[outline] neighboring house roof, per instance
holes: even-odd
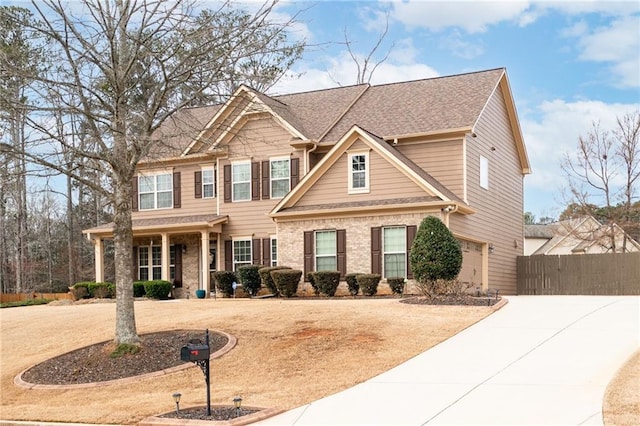
[[[330,209],[334,212],[341,210],[348,210],[374,208],[379,210],[396,208],[400,206],[406,210],[413,204],[422,207],[426,205],[437,206],[451,204],[458,206],[460,213],[470,213],[474,211],[461,199],[391,145],[378,137],[357,126],[353,126],[350,131],[345,134],[322,159],[273,209],[270,214],[273,217],[307,214],[317,211]],[[336,203],[300,207],[295,205],[304,195],[331,167],[340,157],[356,140],[360,140],[406,176],[425,191],[425,196],[419,197],[358,202]]]
[[[164,217],[145,219],[132,219],[132,230],[139,233],[146,230],[155,231],[159,230],[164,232],[187,228],[194,228],[211,227],[228,221],[228,216],[224,215],[202,214],[204,215],[196,215],[169,217]],[[112,235],[115,223],[111,222],[91,228],[83,230],[83,234],[100,235]]]
[[[615,234],[616,252],[622,247],[622,237],[627,236],[627,251],[640,251],[640,244],[626,234],[624,230],[616,224],[610,225],[604,225],[591,216],[587,216],[580,218],[570,219],[545,225],[525,225],[525,239],[547,239],[549,240],[530,255],[547,254],[603,253],[611,252],[611,232]]]
[[[291,132],[292,136],[324,145],[331,146],[341,139],[355,124],[387,141],[398,138],[456,132],[471,133],[495,90],[502,90],[523,173],[530,173],[530,167],[504,67],[491,70],[434,78],[374,86],[366,84],[284,95],[269,96],[242,85],[224,105],[191,112],[184,116],[184,120],[194,119],[189,128],[200,128],[187,137],[185,133],[172,142],[183,149],[184,155],[202,151],[201,144],[216,144],[220,137],[205,142],[206,137],[214,133],[216,128],[228,133],[240,120],[228,121],[232,114],[247,115],[262,111],[269,112]],[[209,112],[209,120],[203,120],[200,114]],[[238,102],[240,97],[248,98],[245,102]],[[163,130],[157,134],[170,133]]]
[[[526,226],[525,224],[524,233],[525,238],[534,238],[549,239],[553,238],[554,234],[554,226],[550,224],[531,224]]]

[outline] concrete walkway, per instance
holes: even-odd
[[[617,370],[640,346],[640,296],[518,296],[509,298],[509,303],[494,314],[448,340],[389,371],[357,386],[263,421],[259,425],[373,425],[377,424],[396,425],[449,424],[454,425],[551,425],[602,424],[602,401],[606,387]]]

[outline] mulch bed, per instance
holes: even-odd
[[[174,411],[162,415],[158,417],[169,418],[173,418],[197,420],[231,420],[235,418],[255,413],[260,410],[256,410],[240,408],[238,413],[235,407],[227,406],[219,407],[211,407],[211,415],[208,415],[206,407],[197,407],[182,409],[180,409],[178,414]]]
[[[450,296],[417,297],[404,298],[399,301],[402,303],[413,304],[436,305],[453,305],[476,306],[492,306],[501,300],[501,297],[476,297],[468,295],[454,295]]]
[[[111,341],[104,342],[78,349],[45,361],[26,371],[22,376],[22,380],[34,384],[66,385],[99,382],[124,378],[155,372],[183,364],[180,358],[180,348],[193,339],[200,339],[203,343],[205,339],[205,330],[174,330],[141,335],[141,348],[136,354],[127,354],[117,358],[109,357],[115,348],[115,344]],[[228,338],[224,335],[210,331],[210,354],[215,352],[227,344]]]

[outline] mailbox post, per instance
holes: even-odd
[[[181,360],[185,362],[192,362],[198,365],[204,373],[206,385],[207,397],[207,415],[211,416],[210,389],[210,360],[209,329],[206,329],[205,344],[202,344],[199,340],[196,342],[192,341],[185,346],[182,347],[180,352]]]

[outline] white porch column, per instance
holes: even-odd
[[[206,231],[201,231],[201,250],[202,250],[200,258],[201,258],[201,268],[200,266],[202,277],[201,282],[202,288],[208,292],[210,288],[209,259],[209,248],[210,250],[209,234],[208,230]]]
[[[166,281],[170,281],[170,255],[169,238],[167,233],[161,233],[161,257],[162,255],[161,264],[161,279]]]
[[[92,241],[94,246],[95,266],[95,278],[96,282],[104,282],[104,246],[102,238],[97,237]]]

